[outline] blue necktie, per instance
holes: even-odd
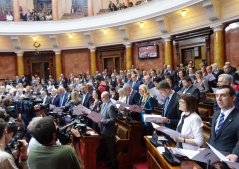
[[[225,113],[221,113],[220,116],[219,120],[218,125],[215,132],[216,134],[217,135],[220,129],[223,124],[225,115],[223,114]]]
[[[165,117],[166,115],[167,110],[169,102],[169,98],[170,97],[166,98],[164,106],[163,116]]]
[[[63,103],[63,96],[61,96],[60,103],[60,107],[62,107]]]

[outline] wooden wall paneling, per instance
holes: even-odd
[[[0,53],[0,78],[9,79],[15,79],[15,75],[16,76],[18,72],[17,67],[17,57],[15,53]]]

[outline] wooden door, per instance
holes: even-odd
[[[113,69],[116,69],[118,73],[121,69],[121,67],[120,58],[118,57],[113,57],[111,58],[104,58],[104,69],[107,69],[108,72],[111,73],[115,70]]]
[[[193,67],[194,65],[194,48],[189,48],[187,49],[183,49],[182,54],[182,63],[187,65],[188,62],[191,61],[193,62]]]
[[[45,79],[49,77],[50,72],[49,71],[49,62],[35,62],[37,63],[32,63],[32,75],[37,75],[41,78]]]

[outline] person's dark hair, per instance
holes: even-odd
[[[173,90],[174,84],[174,80],[172,76],[169,76],[164,79],[169,79],[171,82],[172,86],[171,86]]]
[[[110,91],[115,92],[116,92],[116,90],[113,86],[112,88],[111,86]]]
[[[158,86],[156,87],[158,90],[162,90],[171,89],[171,88],[169,84],[166,80],[162,80],[164,81],[159,82]]]
[[[191,113],[196,111],[197,109],[197,99],[191,94],[184,94],[180,96],[180,100],[181,99],[185,102],[186,106],[186,111]]]
[[[9,133],[13,132],[13,137],[16,133],[19,126],[20,127],[24,129],[24,128],[23,124],[19,123],[20,122],[11,121],[7,123],[7,132]]]
[[[155,82],[159,83],[162,79],[159,77],[157,77],[153,79],[153,82]]]
[[[50,144],[53,138],[53,133],[57,133],[56,127],[53,121],[53,117],[49,116],[48,116],[39,120],[35,127],[31,133],[34,138],[41,144],[43,145],[47,145]]]
[[[191,82],[192,84],[192,80],[190,76],[185,76],[185,78],[184,76],[182,80],[184,80],[188,82]]]
[[[167,71],[164,75],[165,79],[170,77],[172,75],[168,72]]]
[[[11,105],[11,99],[9,98],[4,98],[2,101],[2,107],[7,107]]]
[[[0,109],[0,118],[2,119],[6,122],[8,122],[10,117],[9,114],[8,115],[4,109]]]
[[[101,100],[101,94],[100,90],[96,89],[94,90],[98,96],[98,100]]]
[[[95,80],[97,80],[101,81],[102,80],[102,76],[98,75],[95,77]]]
[[[229,89],[229,93],[232,98],[232,96],[236,96],[235,88],[234,90],[230,85],[229,85],[221,85],[223,86],[219,86],[218,89]]]
[[[5,128],[6,126],[6,122],[2,119],[0,117],[0,139],[1,139],[4,133]]]

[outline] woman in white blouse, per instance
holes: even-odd
[[[174,138],[174,139],[177,143],[177,147],[180,148],[191,150],[197,150],[202,146],[204,142],[203,133],[203,123],[200,116],[195,112],[197,107],[197,101],[195,97],[193,95],[189,94],[184,94],[180,97],[179,102],[179,110],[183,111],[181,115],[181,118],[178,124],[177,129],[178,132],[181,133],[181,137]]]

